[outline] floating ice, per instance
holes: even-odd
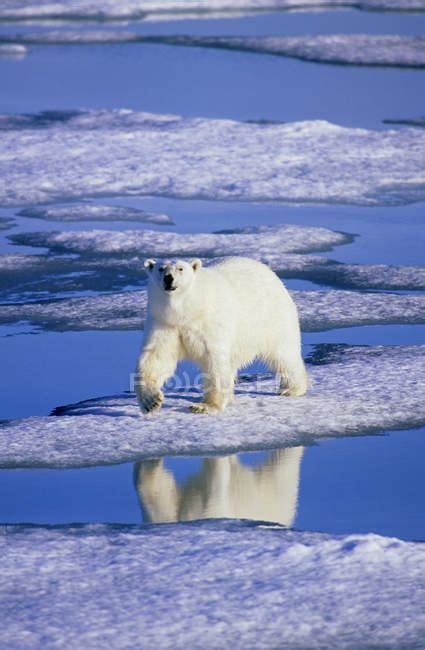
[[[344,35],[327,35],[283,37],[202,37],[184,36],[151,38],[155,42],[163,42],[176,45],[217,48],[293,57],[305,60],[326,63],[375,66],[425,67],[425,37],[386,35],[370,35],[346,34]]]
[[[324,121],[310,121],[278,125],[252,124],[227,120],[178,118],[174,116],[160,116],[123,110],[82,113],[53,121],[39,129],[37,116],[32,129],[28,116],[23,116],[24,129],[18,127],[20,116],[2,116],[4,132],[0,144],[0,154],[4,161],[0,166],[0,203],[4,205],[27,205],[92,196],[146,194],[185,198],[259,201],[264,200],[306,202],[349,203],[362,205],[401,204],[420,200],[425,197],[425,133],[416,129],[377,131],[340,127]]]
[[[230,648],[241,649],[258,647],[323,648],[420,648],[425,634],[423,604],[425,597],[425,545],[371,534],[340,536],[286,530],[282,528],[246,522],[219,521],[137,527],[133,526],[95,525],[61,527],[1,526],[2,571],[0,578],[0,606],[3,612],[2,638],[5,647],[40,648],[54,638],[54,646],[94,649],[107,646],[117,648]]]
[[[39,329],[58,331],[117,330],[129,330],[140,329],[146,316],[147,298],[146,290],[136,291],[51,301],[0,305],[0,324],[9,324],[19,322],[28,322]],[[303,331],[321,331],[330,329],[365,325],[388,324],[425,324],[425,295],[413,295],[382,293],[363,293],[339,290],[337,291],[290,291],[298,307]]]
[[[293,57],[309,61],[350,65],[416,67],[425,67],[425,37],[413,36],[354,34],[302,36],[287,37],[283,36],[242,37],[232,36],[149,36],[126,32],[98,31],[58,31],[14,36],[13,41],[25,44],[81,44],[118,43],[155,43],[191,47],[202,47],[252,52],[264,54]]]
[[[404,125],[415,127],[425,127],[425,116],[414,118],[407,118],[391,119],[389,118],[382,121],[387,124]]]
[[[55,206],[44,208],[29,208],[19,211],[18,216],[65,222],[80,221],[135,221],[159,224],[173,224],[172,220],[168,215],[151,212],[135,208],[122,206],[114,206],[95,204],[82,204],[78,205],[72,204],[68,206]]]
[[[353,236],[321,227],[284,224],[283,225],[250,227],[214,233],[180,233],[145,230],[132,230],[119,231],[101,230],[23,233],[10,238],[14,241],[25,245],[47,247],[53,251],[94,255],[117,254],[137,254],[161,256],[180,256],[189,255],[205,257],[215,257],[235,255],[267,254],[277,249],[282,253],[304,253],[314,251],[326,250],[335,245],[349,243],[353,240]]]
[[[260,257],[270,251],[300,251],[321,250],[352,241],[352,236],[324,228],[289,225],[272,227],[246,228],[230,232],[194,234],[183,235],[170,232],[160,233],[151,230],[118,232],[100,230],[76,232],[67,238],[64,233],[20,233],[12,240],[25,245],[48,247],[58,252],[78,252],[84,255],[76,260],[74,255],[65,257],[13,255],[0,256],[0,298],[4,301],[23,301],[43,298],[43,292],[49,292],[51,297],[65,292],[86,291],[109,291],[131,286],[139,286],[145,282],[143,263],[144,257],[151,255],[207,256],[245,254]],[[36,209],[30,209],[31,215],[40,214]],[[53,206],[51,214],[55,215],[57,208]],[[31,259],[35,261],[31,273]]]
[[[313,282],[352,289],[360,288],[365,289],[390,289],[418,290],[425,289],[425,267],[412,267],[393,265],[368,265],[341,263],[318,256],[308,255],[286,255],[270,254],[262,256],[262,260],[270,265],[277,273],[285,278],[297,278],[309,280]]]
[[[27,48],[25,45],[18,43],[0,43],[0,57],[4,56],[5,57],[24,57],[27,53]]]
[[[138,287],[145,285],[146,278],[142,268],[143,264],[141,259],[132,256],[127,259],[77,259],[73,256],[54,257],[46,255],[39,255],[7,254],[0,257],[0,302],[5,303],[19,303],[44,299],[51,299],[76,295],[81,295],[85,292],[91,292],[118,291],[131,286]]]
[[[45,0],[30,3],[26,0],[3,0],[0,10],[0,20],[56,20],[78,22],[86,20],[94,21],[139,19],[156,20],[166,19],[205,18],[239,15],[247,13],[270,11],[323,9],[327,10],[345,8],[364,10],[399,11],[424,11],[423,0],[231,0],[123,0],[118,4],[113,0],[64,0],[56,2]]]
[[[17,304],[6,304],[0,305],[0,324],[8,324],[25,321],[42,329],[58,331],[115,330],[141,329],[146,316],[147,298],[147,291],[133,291],[116,294],[105,294],[97,296],[52,301]]]
[[[67,122],[74,118],[77,120],[82,115],[82,111],[70,110],[49,110],[43,111],[36,114],[6,114],[0,115],[0,131],[9,130],[46,128]]]
[[[0,301],[4,303],[18,303],[71,296],[83,292],[119,291],[129,287],[137,288],[145,285],[145,276],[142,270],[143,255],[125,257],[109,256],[91,258],[55,257],[40,255],[0,255]],[[339,263],[319,256],[286,254],[278,255],[268,255],[252,256],[270,264],[275,271],[285,279],[296,278],[327,285],[354,289],[421,290],[425,289],[425,269],[421,267],[409,267],[381,265],[360,265]],[[204,259],[205,264],[210,260]]]
[[[199,388],[186,387],[177,377],[166,392],[165,404],[157,414],[149,416],[141,415],[134,396],[126,394],[90,400],[56,410],[57,416],[35,417],[4,423],[0,428],[0,467],[73,467],[106,464],[171,455],[201,455],[302,445],[321,437],[361,434],[422,426],[425,422],[424,378],[425,374],[425,346],[402,346],[373,348],[340,346],[319,346],[314,359],[318,365],[309,366],[313,385],[306,396],[299,398],[284,398],[277,395],[277,384],[274,379],[257,377],[243,379],[237,385],[235,402],[219,415],[198,416],[189,412],[189,405],[201,398]]]
[[[349,288],[369,288],[414,290],[425,289],[425,269],[421,267],[407,267],[392,265],[363,265],[339,263],[322,257],[291,252],[298,250],[310,251],[348,243],[352,240],[352,236],[322,228],[281,225],[276,227],[246,228],[218,233],[182,234],[151,231],[85,231],[62,233],[18,233],[11,238],[14,242],[24,245],[47,247],[53,252],[79,254],[78,260],[71,256],[56,257],[40,255],[36,257],[14,255],[0,256],[0,299],[6,302],[41,298],[40,292],[49,292],[53,295],[71,291],[115,291],[128,286],[136,287],[145,281],[142,269],[144,257],[151,255],[157,256],[202,257],[206,263],[210,257],[244,254],[263,261],[284,278],[301,278],[324,284]],[[31,214],[38,214],[37,210],[31,209]],[[32,274],[30,260],[34,261]]]

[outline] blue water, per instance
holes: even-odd
[[[423,471],[423,455],[425,451],[425,428],[412,431],[393,432],[388,436],[347,438],[325,441],[316,446],[305,448],[301,466],[297,511],[293,527],[302,530],[314,530],[340,534],[375,532],[384,535],[416,540],[425,540],[425,516],[423,500],[425,489],[425,475]],[[3,470],[0,474],[0,490],[1,496],[0,523],[28,522],[46,524],[107,522],[125,524],[138,524],[144,520],[143,511],[133,480],[133,464],[125,464],[116,466],[61,470]],[[174,475],[177,486],[184,486],[196,475],[202,474],[202,458],[166,457],[165,468]],[[254,472],[269,462],[270,452],[239,454],[239,461]],[[256,509],[261,513],[262,504],[260,493],[257,497]],[[263,520],[267,520],[267,509],[265,504]],[[283,492],[280,497],[283,501],[287,495]]]
[[[423,70],[373,69],[333,66],[302,62],[274,56],[151,45],[52,46],[32,46],[27,57],[17,60],[0,58],[0,74],[2,93],[0,108],[2,112],[34,112],[47,109],[122,108],[191,116],[288,121],[325,119],[342,125],[383,128],[382,119],[396,117],[414,117],[423,113],[424,91]],[[353,33],[417,35],[425,33],[425,15],[373,14],[348,11],[342,12],[307,14],[267,14],[231,20],[180,21],[156,24],[141,23],[120,28],[150,34],[237,35],[293,35],[331,33]],[[34,31],[34,27],[2,25],[0,32],[8,35],[26,31]]]
[[[322,118],[343,125],[381,129],[385,118],[423,115],[425,88],[423,70],[367,69],[315,64],[272,56],[152,45],[102,45],[96,46],[33,46],[25,58],[17,60],[0,58],[0,111],[29,113],[47,109],[122,108],[192,116],[289,121]],[[300,465],[297,513],[293,523],[296,528],[342,533],[370,531],[410,539],[425,539],[425,518],[423,514],[425,431],[421,429],[374,437],[328,440],[305,450]],[[48,414],[55,406],[127,389],[143,335],[137,332],[27,333],[31,328],[21,324],[1,329],[0,350],[3,371],[0,376],[1,418],[15,418]],[[200,232],[257,224],[293,223],[324,226],[358,235],[352,243],[322,254],[344,262],[420,265],[424,263],[423,204],[389,208],[368,208],[329,206],[292,206],[118,197],[107,202],[167,212],[174,219],[178,232]],[[71,470],[0,470],[0,522],[66,523],[91,522],[139,523],[144,517],[134,482],[133,465]],[[157,24],[139,23],[124,27],[147,34],[244,35],[346,33],[424,34],[425,15],[373,14],[348,11],[331,13],[269,14],[237,19],[169,22]],[[425,342],[425,327],[388,325],[337,330],[304,335],[306,354],[311,344],[323,342],[369,345],[401,345]],[[52,229],[69,230],[97,227],[106,228],[106,224],[52,223],[20,217],[11,230],[0,234],[0,252],[40,253],[44,250],[11,245],[6,236],[10,233]],[[202,474],[202,458],[165,458],[165,466],[182,490],[197,475]],[[237,461],[254,472],[270,464],[270,453],[242,454]],[[1,34],[36,30],[34,26],[1,25]],[[114,229],[141,228],[140,224],[116,223],[107,226]],[[291,288],[311,288],[307,282],[288,281]],[[16,210],[2,209],[0,215],[14,216]]]

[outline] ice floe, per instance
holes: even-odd
[[[18,303],[37,300],[82,295],[86,292],[103,292],[118,291],[131,286],[138,287],[145,285],[145,276],[141,269],[143,263],[141,259],[133,257],[117,259],[86,259],[82,260],[71,256],[54,257],[46,255],[7,254],[0,257],[0,303]]]
[[[32,300],[42,298],[44,292],[49,292],[52,298],[63,293],[79,291],[109,291],[131,286],[136,287],[145,283],[143,260],[148,255],[168,255],[213,257],[240,254],[250,254],[261,259],[269,251],[279,250],[284,251],[300,251],[321,250],[352,241],[352,236],[324,228],[289,225],[282,225],[274,227],[246,228],[228,232],[191,234],[184,235],[170,232],[161,233],[149,230],[124,232],[97,230],[74,232],[69,238],[63,233],[19,233],[12,241],[26,245],[47,247],[56,252],[74,254],[58,257],[46,256],[10,255],[0,256],[0,298],[3,302]],[[30,214],[39,215],[38,209],[30,209]],[[56,215],[57,207],[52,207],[51,215]],[[75,260],[75,252],[81,255]]]
[[[4,526],[0,528],[2,571],[0,578],[0,606],[3,612],[2,639],[6,647],[38,648],[47,644],[53,647],[176,648],[292,648],[420,648],[425,634],[423,604],[425,596],[425,545],[371,534],[342,536],[297,531],[251,522],[216,521],[138,527],[132,526],[96,525],[60,527]]]
[[[243,51],[282,56],[293,57],[309,61],[349,65],[414,67],[425,67],[425,37],[415,36],[352,34],[319,35],[309,36],[265,36],[257,37],[241,36],[189,36],[185,35],[167,36],[149,36],[137,34],[133,32],[91,31],[57,31],[20,35],[9,38],[15,42],[20,42],[24,45],[29,44],[81,44],[120,43],[156,43],[174,46],[197,47]]]
[[[173,223],[171,219],[168,215],[151,212],[135,208],[123,206],[94,204],[72,204],[67,206],[55,206],[43,208],[28,208],[20,211],[17,216],[42,219],[50,221],[61,221],[65,222],[80,221],[129,221],[171,225]]]
[[[163,407],[153,416],[141,415],[133,393],[90,400],[58,409],[55,416],[35,417],[3,423],[0,427],[0,467],[73,467],[106,464],[171,455],[225,453],[246,450],[279,448],[283,446],[299,446],[323,437],[362,434],[417,427],[425,423],[424,379],[425,375],[425,346],[400,346],[375,348],[340,346],[318,346],[309,370],[314,385],[303,398],[283,398],[276,394],[277,385],[275,379],[266,377],[243,377],[237,385],[235,402],[219,415],[198,416],[189,412],[189,406],[201,397],[200,386],[186,386],[186,377],[176,377],[169,385]]]
[[[321,120],[269,125],[224,120],[154,115],[123,110],[81,113],[53,120],[39,128],[39,118],[34,118],[34,129],[28,116],[23,116],[23,128],[19,128],[20,116],[4,116],[1,120],[4,132],[0,143],[0,153],[4,161],[0,166],[0,204],[24,206],[92,196],[148,194],[184,198],[260,201],[264,200],[371,205],[400,204],[422,200],[425,196],[425,133],[416,129],[378,131],[341,127]]]
[[[110,330],[128,330],[141,329],[146,316],[147,298],[147,290],[143,290],[40,302],[34,302],[0,305],[0,324],[10,324],[20,322],[28,322],[34,327],[44,330],[65,331]],[[389,324],[425,324],[425,295],[419,294],[414,295],[347,291],[336,290],[334,291],[290,291],[298,307],[303,331],[321,331],[330,329],[366,325]]]
[[[0,256],[0,302],[5,303],[18,303],[63,297],[68,298],[82,292],[108,292],[145,286],[146,278],[142,269],[144,255],[90,257],[76,258],[71,256],[55,257],[43,255],[9,255]],[[269,264],[284,279],[303,279],[323,285],[353,289],[418,290],[425,290],[425,269],[421,267],[408,267],[389,265],[360,265],[339,263],[319,256],[290,254],[274,255],[252,255],[251,256]],[[206,265],[210,260],[204,258]]]
[[[214,233],[180,233],[146,230],[129,230],[121,231],[101,230],[23,233],[13,237],[12,241],[25,245],[47,247],[53,251],[90,255],[121,254],[140,254],[154,256],[185,256],[215,257],[235,255],[267,254],[277,249],[282,253],[302,253],[325,250],[333,246],[349,243],[354,239],[351,235],[316,226],[301,226],[289,224],[275,226],[266,226],[250,227]]]
[[[414,67],[425,67],[425,37],[417,36],[341,34],[339,35],[297,36],[289,37],[278,36],[254,37],[195,37],[191,36],[152,38],[156,42],[160,41],[174,45],[217,48],[293,57],[309,61],[350,65]]]
[[[146,256],[202,257],[205,264],[214,257],[243,254],[263,261],[284,278],[298,278],[345,288],[425,290],[425,269],[421,267],[408,267],[392,265],[367,265],[339,263],[321,256],[292,252],[321,250],[353,241],[351,235],[315,227],[279,225],[274,227],[246,228],[214,233],[181,234],[166,232],[161,234],[151,230],[121,232],[101,230],[96,231],[19,233],[11,237],[12,241],[24,245],[37,246],[50,249],[50,255],[0,255],[0,300],[4,302],[34,300],[42,297],[41,293],[48,291],[52,297],[72,291],[116,291],[125,287],[137,287],[144,283],[143,261]],[[37,209],[30,209],[32,215],[40,214]]]
[[[27,53],[27,48],[25,45],[18,43],[0,43],[0,57],[8,57],[19,58],[24,57]]]
[[[42,0],[38,2],[23,0],[3,0],[0,10],[0,20],[15,21],[23,20],[34,21],[58,20],[74,22],[81,22],[85,20],[95,21],[134,20],[143,19],[148,20],[225,17],[257,12],[271,11],[323,9],[327,10],[348,8],[368,11],[424,11],[423,0],[232,0],[124,0],[118,4],[112,0],[60,0],[56,2],[49,0]]]
[[[389,118],[382,121],[387,124],[402,125],[410,126],[415,127],[425,127],[425,116],[414,118]]]

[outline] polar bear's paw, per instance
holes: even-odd
[[[279,394],[282,396],[287,397],[299,397],[305,395],[307,388],[306,386],[293,386],[289,387],[286,387],[280,390]]]
[[[190,406],[190,411],[193,413],[197,413],[208,414],[216,413],[218,412],[218,408],[209,404],[205,402],[200,402]]]
[[[151,413],[159,409],[163,401],[164,397],[163,393],[160,391],[158,392],[145,392],[139,396],[139,403],[141,410],[147,413]]]

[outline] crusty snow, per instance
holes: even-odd
[[[189,412],[189,405],[201,398],[200,386],[186,386],[186,377],[178,377],[169,384],[162,410],[150,415],[141,414],[132,393],[94,399],[58,409],[55,416],[40,416],[7,422],[0,426],[0,467],[74,467],[117,463],[166,455],[203,455],[304,445],[323,437],[347,435],[357,435],[418,427],[425,424],[425,346],[391,346],[374,348],[324,345],[317,347],[309,372],[313,384],[306,396],[298,398],[285,398],[277,395],[277,383],[272,377],[246,377],[237,384],[235,402],[218,415],[199,415]]]
[[[424,11],[423,0],[222,0],[121,0],[119,4],[114,0],[40,0],[36,2],[29,0],[3,0],[0,9],[0,20],[17,20],[56,19],[76,21],[93,20],[145,19],[150,20],[175,19],[191,17],[206,18],[236,15],[261,11],[300,10],[354,8],[361,10],[392,11]]]
[[[84,254],[137,254],[163,256],[183,256],[218,257],[230,255],[239,255],[246,256],[268,254],[277,249],[282,253],[302,253],[329,249],[333,246],[352,242],[352,236],[322,227],[282,224],[284,225],[250,227],[218,233],[181,233],[146,230],[129,230],[121,231],[99,230],[25,233],[15,236],[12,240],[26,245],[47,247],[55,251]]]
[[[0,148],[0,205],[27,205],[93,196],[118,195],[149,195],[216,200],[276,201],[376,205],[402,204],[424,199],[425,132],[412,128],[380,131],[343,127],[319,120],[282,124],[257,124],[227,120],[155,115],[123,110],[71,114],[43,122],[44,128],[39,128],[39,119],[35,115],[33,124],[26,115],[21,129],[19,116],[3,116]]]
[[[2,614],[2,644],[8,648],[115,648],[167,648],[203,650],[222,648],[329,648],[365,650],[369,648],[420,648],[425,637],[425,545],[372,534],[341,536],[302,532],[248,522],[218,521],[136,527],[97,525],[57,527],[4,526],[0,528],[2,567],[0,578],[0,610]]]
[[[165,224],[169,225],[173,223],[171,219],[168,215],[152,212],[130,207],[123,206],[82,203],[84,204],[73,204],[65,206],[54,206],[43,208],[29,208],[19,211],[18,216],[63,222],[83,221],[129,221],[161,224]]]

